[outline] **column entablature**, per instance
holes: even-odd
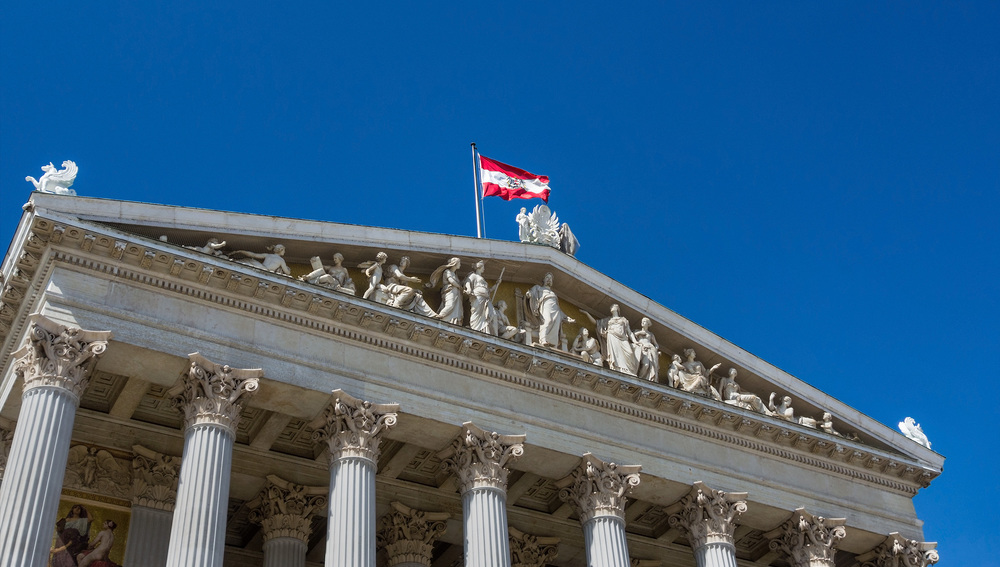
[[[358,399],[339,389],[333,391],[330,402],[319,416],[308,425],[314,429],[313,438],[315,442],[326,442],[329,449],[331,463],[346,457],[364,458],[376,464],[380,453],[381,433],[396,424],[399,405],[394,403],[378,404]]]
[[[54,387],[71,392],[77,406],[88,383],[91,372],[96,365],[99,356],[104,353],[112,335],[111,331],[92,331],[64,326],[38,313],[29,316],[29,329],[26,344],[15,353],[14,372],[23,379],[23,390],[26,394],[30,389],[38,387]]]
[[[181,383],[170,391],[174,406],[184,414],[184,430],[197,425],[213,425],[222,427],[234,437],[239,418],[247,399],[259,389],[259,379],[263,376],[263,369],[237,369],[229,366],[213,363],[198,353],[189,354],[190,366]]]
[[[327,504],[328,487],[319,486],[304,486],[292,483],[274,475],[268,475],[266,485],[249,504],[251,521],[262,526],[264,543],[276,538],[287,537],[297,539],[304,544],[308,544],[312,529],[312,517],[315,513],[324,511]]]
[[[826,518],[810,514],[802,508],[793,511],[792,517],[779,527],[764,535],[771,540],[769,545],[771,550],[776,551],[787,559],[793,567],[834,567],[834,560],[839,542],[846,536],[845,518]]]
[[[461,493],[480,488],[492,488],[506,493],[509,471],[505,466],[523,455],[525,435],[505,435],[494,432],[488,432],[478,427],[471,422],[465,422],[463,434],[453,440],[449,447],[437,454],[442,461],[442,469],[457,476]]]
[[[679,529],[686,534],[693,549],[697,549],[709,544],[722,543],[734,545],[735,519],[747,510],[746,493],[725,492],[711,489],[700,481],[693,484],[691,492],[679,501],[682,509],[679,513],[671,515],[668,520],[671,527]]]
[[[639,473],[641,465],[621,465],[611,462],[605,462],[586,452],[578,466],[571,474],[559,481],[557,485],[560,489],[560,498],[570,504],[578,513],[581,523],[585,524],[592,519],[603,516],[613,516],[624,522],[625,516],[624,512],[627,501],[626,494],[640,483]]]
[[[445,532],[450,514],[439,512],[429,512],[413,509],[399,502],[390,503],[390,511],[380,518],[376,537],[377,545],[387,552],[389,567],[400,565],[420,565],[430,567],[433,553],[433,545]]]

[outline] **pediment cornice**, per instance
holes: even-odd
[[[4,367],[14,346],[5,344],[22,333],[25,314],[22,306],[41,284],[35,280],[43,263],[56,263],[105,274],[143,286],[198,299],[365,346],[457,370],[573,402],[698,437],[912,495],[941,473],[909,456],[879,449],[691,394],[590,365],[563,353],[522,345],[267,272],[150,239],[84,223],[69,223],[70,219],[36,216],[13,263],[14,268],[4,286],[0,331],[6,347]]]

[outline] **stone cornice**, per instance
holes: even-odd
[[[494,338],[478,333],[234,263],[134,236],[101,234],[94,230],[61,225],[50,219],[37,218],[24,247],[40,258],[49,248],[52,260],[168,292],[194,298],[401,355],[497,380],[717,441],[912,495],[941,473],[912,459],[722,404],[661,385],[647,383],[583,363],[571,357]],[[9,309],[13,321],[19,305]],[[0,332],[5,320],[0,312]]]

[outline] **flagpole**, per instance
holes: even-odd
[[[477,238],[483,238],[483,230],[481,210],[481,202],[478,176],[479,164],[476,163],[477,157],[476,142],[471,143],[473,166],[473,175],[476,211],[477,231]]]

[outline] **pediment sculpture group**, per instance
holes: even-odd
[[[484,277],[485,261],[478,261],[471,272],[460,278],[461,260],[455,256],[434,270],[427,283],[406,273],[411,261],[406,255],[391,265],[385,252],[378,252],[375,259],[358,264],[368,283],[361,297],[396,308],[459,325],[465,320],[464,299],[468,297],[469,307],[468,327],[476,331],[533,346],[569,352],[588,363],[654,382],[660,383],[660,348],[651,330],[652,322],[645,316],[635,332],[617,304],[611,306],[609,316],[599,319],[584,311],[595,327],[593,332],[583,326],[570,345],[562,324],[577,322],[563,312],[553,287],[553,274],[546,273],[542,281],[522,294],[517,325],[512,324],[506,312],[508,304],[495,298],[503,273],[491,287]],[[820,419],[795,415],[791,397],[784,396],[775,404],[776,393],[772,392],[766,405],[758,395],[743,391],[736,382],[737,370],[731,367],[726,375],[714,377],[721,363],[708,368],[698,360],[694,348],[686,348],[681,355],[673,354],[667,373],[666,385],[771,417],[780,419],[836,435],[831,414],[825,411]],[[276,243],[263,254],[244,250],[222,252],[227,243],[212,237],[205,245],[187,248],[290,277],[291,271],[284,260],[285,246]],[[312,271],[297,278],[302,281],[355,296],[358,291],[347,269],[343,266],[344,256],[338,252],[332,256],[333,265],[324,265],[318,256],[310,258]],[[431,289],[440,288],[441,302],[436,311],[424,299],[422,287]]]

